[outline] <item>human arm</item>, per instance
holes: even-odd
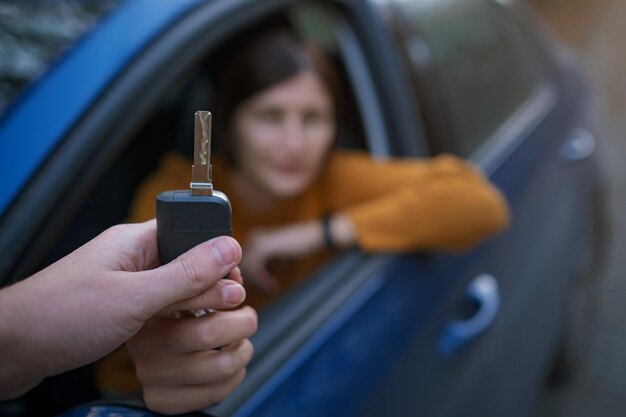
[[[200,245],[168,264],[158,267],[155,221],[142,224],[121,225],[109,229],[69,255],[29,278],[0,291],[0,344],[3,348],[3,359],[0,363],[0,398],[7,399],[21,395],[47,377],[91,362],[110,352],[131,338],[154,316],[185,308],[233,308],[243,300],[245,292],[239,282],[220,279],[233,270],[237,281],[242,281],[236,267],[242,255],[237,242],[227,237],[218,238]],[[226,322],[237,330],[227,334],[217,333],[214,343],[227,346],[236,337],[245,337],[255,330],[256,316],[252,310],[246,309],[229,315],[224,312],[221,324],[212,326],[201,320],[196,323],[212,334]],[[234,342],[223,357],[232,357],[231,375],[239,373],[250,352],[246,343]],[[211,388],[229,391],[233,382],[223,373],[215,372],[227,386],[225,390],[218,382]],[[175,341],[171,343],[153,343],[153,350],[177,348]],[[170,324],[184,326],[193,333],[195,324],[182,320]],[[221,370],[219,363],[210,363],[205,367]],[[180,383],[185,384],[186,375],[180,374]]]
[[[508,205],[502,193],[476,168],[467,162],[450,155],[443,155],[426,159],[392,159],[380,162],[363,153],[345,152],[333,160],[328,171],[327,188],[332,213],[345,215],[352,220],[358,246],[366,251],[456,250],[469,248],[505,228],[509,221]]]
[[[467,248],[502,230],[508,223],[508,206],[502,194],[475,168],[465,161],[446,155],[422,160],[410,159],[395,159],[379,162],[362,152],[345,152],[337,151],[331,160],[324,176],[321,196],[327,199],[319,212],[330,212],[328,233],[334,248],[341,249],[357,246],[366,251],[452,250]],[[266,269],[269,259],[304,256],[327,246],[323,235],[322,218],[272,228],[255,229],[245,242],[242,266],[248,280],[270,291],[276,290],[276,282]]]

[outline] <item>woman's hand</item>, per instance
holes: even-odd
[[[249,233],[243,248],[243,256],[241,267],[248,283],[255,286],[268,293],[276,293],[280,287],[278,282],[268,269],[268,262],[273,259],[293,258],[303,256],[323,247],[323,237],[320,221],[310,221],[312,222],[299,223],[277,228],[258,228]]]
[[[302,257],[325,247],[325,241],[322,220],[313,220],[313,221],[298,223],[276,228],[258,228],[249,233],[243,248],[243,256],[241,267],[248,283],[256,286],[269,293],[276,293],[279,289],[279,284],[275,277],[268,271],[268,261],[275,259],[284,259]],[[337,214],[331,217],[329,233],[335,247],[342,249],[350,246],[354,243],[356,234],[351,220],[347,215]]]

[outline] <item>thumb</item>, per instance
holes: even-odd
[[[195,296],[205,291],[229,273],[240,262],[242,254],[240,246],[233,238],[226,236],[221,236],[198,245],[167,264],[155,269],[136,273],[142,296],[140,302],[142,309],[147,315],[146,319],[154,315],[163,309],[173,304]]]

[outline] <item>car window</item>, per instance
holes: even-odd
[[[99,0],[95,1],[65,0],[40,2],[36,1],[10,1],[2,0],[0,4],[0,115],[10,102],[25,86],[45,72],[49,64],[98,21],[101,16],[124,0]]]
[[[501,6],[482,0],[453,0],[442,2],[421,0],[413,2],[398,2],[394,4],[394,14],[396,35],[402,45],[413,74],[416,92],[424,112],[425,124],[430,134],[431,147],[436,151],[451,151],[468,158],[476,148],[505,123],[511,114],[538,91],[543,79],[543,71],[535,52],[522,31]]]

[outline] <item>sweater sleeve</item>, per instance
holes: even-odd
[[[189,161],[181,155],[174,153],[169,153],[164,156],[160,162],[158,168],[143,181],[135,193],[133,201],[130,208],[128,222],[141,222],[146,221],[156,216],[156,196],[162,192],[168,190],[185,189],[189,187],[189,176],[191,165]]]
[[[328,182],[331,210],[346,213],[353,221],[357,235],[357,244],[365,251],[454,250],[467,248],[504,229],[510,220],[508,206],[502,194],[475,168],[468,163],[451,155],[444,155],[425,160],[397,159],[379,163],[364,153],[350,152],[336,155],[331,161],[329,173],[334,178]]]

